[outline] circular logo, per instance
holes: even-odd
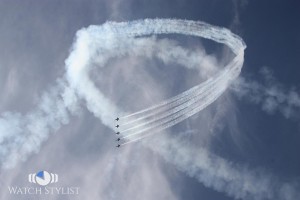
[[[48,185],[51,181],[51,176],[49,172],[45,171],[41,171],[37,173],[36,174],[35,179],[36,183],[37,183],[42,186],[44,186]]]

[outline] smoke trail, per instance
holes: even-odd
[[[111,119],[118,114],[122,113],[110,100],[106,99],[102,93],[98,91],[94,84],[88,77],[88,67],[91,58],[97,55],[97,52],[107,52],[103,55],[101,55],[101,60],[96,64],[103,67],[110,58],[127,54],[134,53],[135,55],[139,53],[138,51],[132,49],[134,42],[133,38],[139,36],[154,34],[162,34],[175,33],[202,37],[226,44],[236,54],[239,61],[237,65],[235,59],[226,66],[231,73],[228,77],[229,81],[235,79],[239,74],[243,61],[243,52],[245,45],[241,39],[226,29],[212,26],[202,22],[187,21],[181,20],[169,20],[171,19],[162,20],[156,19],[158,20],[151,20],[135,21],[127,23],[107,23],[100,27],[91,26],[85,31],[83,30],[78,33],[78,39],[74,45],[74,49],[66,62],[68,80],[70,84],[79,95],[87,101],[87,105],[90,111],[94,113],[98,117],[102,119],[104,124],[111,126],[109,118]],[[214,94],[216,97],[220,96],[222,92]],[[211,103],[203,102],[206,106]],[[80,55],[80,62],[77,61]],[[225,73],[226,69],[222,72]]]
[[[217,82],[223,77],[228,70],[224,68],[223,74],[217,75],[213,78],[208,79],[208,80],[203,83],[196,86],[174,97],[155,105],[151,107],[126,116],[121,118],[123,122],[119,125],[124,126],[138,122],[144,119],[151,117],[156,117],[157,119],[157,115],[167,110],[173,109],[178,109],[178,106],[186,107],[185,105],[190,103],[190,100],[196,100],[193,98],[202,97],[199,95],[206,96],[210,87],[215,87]],[[165,116],[167,116],[173,111],[169,111],[164,113]],[[129,119],[137,115],[143,115],[137,118]]]
[[[63,124],[67,123],[70,111],[72,112],[78,103],[78,97],[85,100],[88,109],[106,125],[112,128],[111,119],[118,115],[124,116],[127,114],[121,110],[97,88],[89,77],[90,64],[96,61],[98,66],[104,67],[109,59],[132,54],[136,55],[151,56],[144,52],[146,46],[154,41],[147,39],[137,39],[136,36],[145,36],[153,34],[162,34],[175,33],[202,37],[223,43],[230,47],[235,54],[239,55],[246,46],[241,39],[226,29],[212,26],[202,22],[166,19],[164,20],[156,19],[154,20],[141,20],[137,21],[120,23],[108,22],[100,26],[92,26],[78,31],[69,56],[65,62],[67,71],[65,77],[49,92],[45,93],[37,109],[23,116],[17,113],[4,113],[0,119],[1,163],[3,167],[13,166],[19,160],[25,160],[28,155],[33,152],[37,152],[42,142],[45,141],[49,133],[56,130]],[[194,59],[187,58],[174,61],[189,67],[195,66]],[[174,57],[164,51],[158,51],[158,57],[160,57],[165,61],[171,61]],[[190,54],[187,51],[177,47],[172,53],[176,52],[180,59]],[[232,78],[238,76],[241,66],[240,64],[232,73]],[[210,80],[197,88],[205,87],[210,81]]]
[[[1,114],[0,123],[0,155],[1,167],[8,168],[15,166],[19,160],[26,160],[28,155],[35,152],[39,152],[40,144],[48,138],[49,133],[57,131],[62,124],[67,124],[69,120],[69,113],[76,113],[77,109],[77,97],[64,81],[58,80],[56,86],[51,88],[49,92],[44,93],[36,110],[33,111],[23,116],[21,114],[8,112]]]
[[[218,82],[212,82],[212,84],[205,87],[206,90],[200,95],[194,98],[190,98],[190,100],[163,114],[153,119],[139,124],[135,126],[122,131],[123,135],[125,133],[126,136],[122,137],[124,139],[135,135],[140,134],[146,131],[149,131],[154,128],[158,130],[162,130],[166,128],[170,127],[174,125],[195,114],[203,109],[218,98],[226,89],[228,85],[232,80],[234,76],[233,77],[231,69],[235,70],[235,68],[240,66],[243,61],[243,54],[240,54],[226,67],[231,70],[224,70],[224,72],[217,77],[219,78]],[[147,125],[151,125],[136,132],[127,134],[127,132]]]
[[[278,80],[275,79],[270,69],[264,66],[259,72],[260,77],[262,77],[262,83],[257,81],[250,80],[243,77],[239,77],[237,81],[235,81],[231,88],[234,92],[239,98],[252,103],[260,105],[263,110],[270,114],[277,112],[281,113],[285,118],[299,119],[300,103],[300,96],[298,91],[294,88],[288,89],[281,85]]]
[[[264,200],[268,199],[281,200],[281,199],[290,200],[296,199],[299,195],[299,184],[292,182],[286,182],[279,179],[262,169],[251,168],[228,161],[211,153],[207,150],[198,146],[196,147],[186,145],[184,138],[185,135],[165,138],[163,134],[160,137],[149,140],[143,144],[149,146],[153,151],[158,153],[164,157],[167,161],[176,165],[178,169],[183,171],[190,176],[195,178],[207,187],[215,189],[216,191],[225,192],[230,196],[236,199],[253,200],[251,199]]]
[[[189,105],[183,110],[176,113],[172,116],[171,117],[160,120],[156,123],[138,131],[127,135],[121,138],[123,139],[137,135],[147,131],[151,131],[153,135],[153,133],[154,133],[173,126],[180,122],[197,113],[206,107],[211,103],[209,102],[215,101],[218,97],[219,96],[211,95],[207,95],[202,99],[204,103],[200,102],[198,102],[194,105]],[[227,84],[223,84],[225,85],[222,87],[218,87],[216,91],[217,95],[219,93],[225,92]],[[148,137],[151,134],[147,134]]]
[[[98,46],[98,52],[108,52],[103,54],[97,65],[104,66],[108,58],[126,55],[130,52],[137,56],[139,52],[130,49],[136,47],[132,37],[153,34],[176,33],[201,36],[219,42],[224,43],[231,48],[234,53],[239,56],[238,61],[230,71],[232,76],[227,80],[230,82],[239,75],[243,60],[243,50],[245,46],[240,38],[232,34],[227,29],[217,28],[213,27],[204,23],[180,20],[155,20],[136,21],[127,23],[107,23],[100,27],[91,27],[79,33],[72,54],[74,54],[74,61],[69,57],[67,64],[67,73],[69,82],[79,95],[86,100],[89,109],[106,124],[112,128],[113,125],[109,123],[105,117],[111,117],[110,119],[117,115],[126,116],[126,113],[121,111],[100,93],[89,79],[87,73],[90,60],[90,56],[97,56],[93,47]],[[175,138],[166,138],[150,144],[144,143],[149,147],[163,156],[168,161],[174,164],[181,170],[194,177],[207,186],[219,191],[225,192],[230,196],[237,198],[248,199],[294,199],[297,194],[295,186],[289,183],[282,183],[271,175],[260,172],[252,171],[242,166],[238,166],[231,164],[225,160],[211,155],[207,152],[202,153],[195,149],[180,144],[180,140],[175,140]],[[181,115],[176,119],[158,127],[163,129],[187,117],[183,115],[190,115],[202,109],[216,99],[218,95],[211,97],[197,109]],[[79,54],[82,44],[84,51],[88,52],[80,66],[79,65],[73,70],[72,63],[76,63],[76,54]],[[217,87],[220,93],[226,90],[227,84],[223,87]],[[107,105],[110,109],[105,109]]]
[[[213,100],[215,96],[211,93],[220,93],[224,91],[224,87],[226,90],[226,85],[225,81],[223,87],[217,87],[217,86],[209,88],[206,93],[198,96],[183,104],[179,105],[173,109],[158,116],[153,119],[146,121],[135,126],[124,130],[121,130],[122,134],[123,134],[127,135],[122,138],[127,138],[133,135],[139,134],[152,129],[153,128],[158,127],[161,125],[165,124],[178,118],[179,117],[183,117],[185,118],[190,117],[189,112],[199,107],[204,108],[202,104],[208,105],[209,103],[208,102]],[[137,132],[131,133],[133,129],[134,130],[139,128],[141,127],[145,127],[146,128]],[[218,82],[221,83],[223,82]]]
[[[151,44],[154,40],[137,38],[136,37],[154,34],[164,34],[175,33],[203,37],[227,45],[237,57],[219,74],[226,74],[216,82],[211,82],[205,88],[215,88],[215,92],[207,93],[213,95],[200,96],[204,93],[197,93],[196,97],[200,99],[204,97],[205,101],[190,107],[190,99],[188,100],[189,104],[185,104],[185,111],[178,115],[179,111],[167,117],[163,124],[157,123],[155,127],[147,127],[160,130],[170,127],[205,108],[221,95],[227,88],[231,81],[239,75],[243,62],[243,51],[246,47],[241,38],[233,34],[229,30],[204,23],[185,20],[157,19],[153,20],[142,20],[120,23],[108,22],[100,26],[91,26],[78,31],[70,54],[65,63],[66,67],[66,74],[63,80],[50,91],[45,93],[38,108],[24,116],[16,113],[4,113],[0,119],[0,156],[2,167],[13,167],[18,160],[24,160],[31,152],[37,152],[42,142],[46,140],[50,132],[56,131],[59,126],[68,122],[69,114],[75,112],[79,99],[85,100],[87,108],[107,126],[114,130],[113,119],[117,116],[127,116],[128,114],[118,107],[99,90],[89,77],[90,67],[95,63],[100,67],[105,67],[109,59],[130,55],[152,56],[153,49],[145,52],[145,45]],[[147,145],[153,150],[158,152],[167,160],[189,175],[196,178],[208,187],[224,192],[236,198],[251,199],[296,199],[296,191],[292,184],[284,184],[263,173],[256,173],[230,163],[223,159],[211,155],[204,150],[200,152],[195,149],[180,144],[180,140],[173,138],[166,140],[160,140]],[[195,63],[189,63],[188,54],[183,54],[187,57],[183,66],[191,66]],[[161,56],[171,60],[172,56],[161,52]],[[178,95],[175,101],[185,97]],[[190,97],[194,97],[192,92],[187,94]],[[180,62],[180,59],[174,59],[174,62]],[[179,105],[186,101],[180,101]],[[169,99],[166,104],[171,103]]]

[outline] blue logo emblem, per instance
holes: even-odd
[[[30,183],[34,183],[38,184],[42,186],[45,186],[51,183],[55,183],[58,182],[58,175],[56,174],[50,173],[46,171],[40,171],[35,174],[30,174],[28,175],[28,179]]]

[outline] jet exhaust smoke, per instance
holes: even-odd
[[[128,22],[107,22],[100,26],[89,26],[78,31],[69,56],[65,61],[66,73],[51,90],[45,93],[36,109],[24,115],[9,112],[1,114],[0,123],[0,159],[2,168],[14,167],[18,161],[24,160],[31,154],[39,151],[40,146],[48,137],[51,132],[55,132],[62,124],[68,123],[70,114],[76,113],[80,100],[84,100],[88,110],[94,114],[105,125],[114,130],[116,125],[112,123],[116,116],[120,116],[121,127],[125,127],[124,131],[121,130],[123,145],[139,140],[159,131],[172,126],[199,112],[216,100],[240,74],[244,59],[244,50],[246,46],[242,39],[225,28],[218,27],[197,21],[169,19],[147,19]],[[176,96],[151,107],[131,114],[125,112],[117,106],[98,89],[89,76],[91,65],[95,63],[100,67],[105,67],[110,59],[133,54],[140,56],[150,57],[154,54],[165,62],[177,62],[187,67],[196,67],[195,59],[188,59],[196,55],[187,53],[188,50],[176,46],[168,51],[157,49],[152,39],[145,36],[160,34],[175,34],[173,33],[199,37],[208,39],[224,44],[230,48],[235,55],[234,59],[230,62],[217,74],[196,86]],[[168,161],[176,165],[179,169],[196,178],[205,185],[226,193],[236,198],[251,199],[271,199],[276,197],[274,190],[280,188],[278,194],[280,199],[295,199],[296,189],[290,184],[282,185],[278,180],[273,187],[273,179],[233,165],[223,159],[210,156],[206,150],[201,151],[199,156],[194,157],[195,152],[187,147],[181,148],[180,140],[172,139],[168,141],[159,141],[155,147],[147,145],[160,154]],[[252,187],[254,179],[257,183],[267,187]]]

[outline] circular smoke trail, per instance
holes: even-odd
[[[129,114],[124,112],[102,93],[95,85],[89,76],[90,67],[95,64],[100,67],[105,67],[110,59],[130,55],[149,57],[154,54],[159,58],[167,62],[176,62],[186,67],[197,66],[197,56],[180,47],[173,46],[167,50],[154,45],[157,41],[146,36],[161,34],[179,34],[195,36],[209,39],[227,45],[237,56],[220,72],[206,81],[172,98],[150,108],[139,112],[127,118],[136,121],[128,124],[131,129],[127,134],[129,140],[137,139],[130,136],[146,137],[140,134],[150,130],[160,130],[170,127],[203,109],[210,104],[224,92],[231,81],[239,75],[243,62],[244,50],[246,46],[241,38],[224,28],[212,26],[203,22],[171,19],[147,19],[128,22],[107,22],[99,26],[93,25],[78,31],[69,56],[65,62],[66,72],[65,76],[57,80],[56,84],[43,94],[36,108],[25,114],[10,112],[2,113],[0,119],[0,163],[3,168],[14,167],[19,160],[26,160],[31,153],[38,152],[43,142],[48,139],[49,135],[58,130],[60,126],[69,122],[69,117],[75,113],[79,106],[81,98],[85,100],[87,108],[107,126],[114,130],[113,119],[117,116],[125,116]]]
[[[231,82],[239,76],[244,60],[244,50],[246,46],[241,38],[224,28],[214,26],[201,22],[187,20],[165,19],[148,19],[129,22],[108,22],[99,26],[91,26],[78,31],[69,56],[66,60],[66,75],[56,83],[50,91],[44,93],[37,108],[26,114],[7,112],[2,114],[0,120],[0,163],[3,168],[14,167],[18,161],[24,160],[34,152],[38,152],[42,142],[48,139],[49,134],[58,130],[61,125],[69,123],[69,115],[75,113],[81,99],[85,100],[87,108],[107,126],[114,130],[113,119],[117,116],[128,116],[123,118],[131,127],[135,131],[126,133],[130,138],[128,142],[136,141],[147,136],[149,130],[159,131],[172,126],[200,111],[216,100],[228,87]],[[187,67],[196,65],[195,60],[190,58],[197,55],[190,54],[184,49],[176,48],[169,51],[144,48],[151,46],[155,40],[143,39],[150,35],[163,34],[175,34],[173,33],[199,37],[208,39],[224,44],[230,48],[235,55],[234,59],[230,62],[218,73],[204,82],[172,98],[146,109],[132,114],[124,112],[117,106],[98,89],[89,76],[91,66],[105,67],[110,59],[133,54],[134,55],[149,57],[157,50],[159,51],[157,57],[164,60],[176,62]],[[195,178],[206,186],[224,192],[228,195],[238,199],[296,199],[299,195],[299,187],[295,184],[278,180],[269,174],[239,166],[224,159],[210,154],[206,149],[197,149],[187,146],[175,136],[166,140],[156,141],[155,145],[145,144],[150,148],[190,176]]]
[[[66,62],[67,72],[67,78],[72,88],[76,91],[78,95],[85,99],[87,103],[87,107],[109,127],[114,128],[110,120],[118,116],[125,116],[120,118],[127,125],[133,124],[126,128],[123,134],[124,138],[143,133],[154,128],[160,130],[170,127],[180,122],[205,108],[217,99],[227,88],[231,82],[239,76],[244,60],[244,50],[246,46],[242,39],[227,29],[210,25],[206,23],[197,21],[169,19],[146,19],[128,22],[108,22],[100,26],[91,26],[78,32],[77,39],[73,47],[73,50]],[[199,37],[212,40],[216,42],[224,44],[230,48],[235,55],[234,59],[225,66],[223,70],[218,73],[204,82],[172,98],[144,110],[129,115],[116,106],[99,91],[89,77],[89,67],[94,58],[97,57],[97,66],[104,67],[110,59],[131,54],[142,56],[148,56],[139,47],[140,43],[135,43],[143,37],[160,34],[175,34],[173,33]],[[182,52],[177,50],[169,52],[162,52],[158,57],[167,57],[171,55],[175,58],[180,57]],[[194,60],[188,57],[183,60]],[[185,67],[192,64],[184,63]]]

